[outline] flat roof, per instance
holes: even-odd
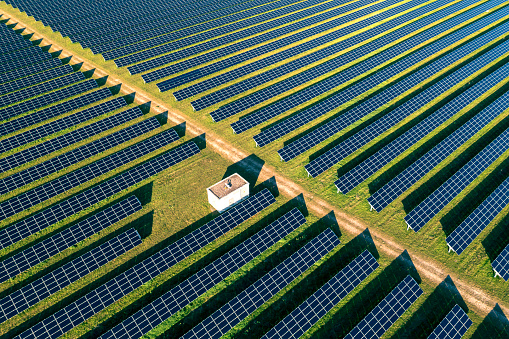
[[[208,188],[214,195],[221,199],[230,193],[249,183],[239,175],[235,173],[212,186]],[[226,184],[230,179],[231,183],[231,187],[227,187]]]

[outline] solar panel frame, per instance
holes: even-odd
[[[495,273],[495,277],[500,276],[504,281],[508,281],[509,279],[509,245],[507,245],[492,263],[492,267]]]
[[[461,339],[468,330],[473,323],[470,319],[467,314],[459,305],[455,305],[453,308],[445,317],[430,335],[427,339],[439,339],[443,338],[454,339]]]

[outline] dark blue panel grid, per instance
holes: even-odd
[[[132,228],[127,231],[60,267],[31,283],[14,292],[0,300],[0,322],[7,320],[22,312],[32,306],[76,281],[142,243],[138,232]]]
[[[190,303],[216,284],[220,282],[281,239],[306,222],[305,218],[299,210],[295,208],[274,222],[216,260],[133,315],[103,335],[101,339],[112,338],[127,338],[132,339],[139,338]]]
[[[505,281],[509,281],[509,246],[508,244],[492,263],[492,267],[496,275],[498,275],[504,279]]]
[[[498,98],[449,136],[409,166],[385,185],[368,198],[368,202],[377,212],[381,211],[399,196],[413,185],[449,156],[503,112],[509,108],[509,92],[505,92],[502,96]]]
[[[505,53],[509,46],[509,42],[504,42],[465,65],[451,74],[447,76],[392,110],[365,128],[333,148],[312,161],[304,167],[310,176],[315,177],[322,173],[346,157],[353,153],[415,112],[427,104],[469,77]],[[495,30],[485,35],[493,35],[496,37],[499,32],[493,33]],[[435,74],[428,74],[429,77]],[[454,50],[451,54],[456,54]]]
[[[189,142],[166,153],[128,170],[119,175],[90,188],[87,190],[20,221],[13,225],[0,230],[0,247],[5,248],[35,233],[67,218],[92,206],[100,201],[108,198],[158,173],[201,152],[195,142]]]
[[[0,83],[3,83],[17,79],[27,76],[53,68],[62,65],[61,59],[55,58],[49,60],[32,65],[22,68],[10,71],[1,75],[0,79]]]
[[[479,98],[509,76],[509,64],[506,64],[489,75],[456,97],[388,144],[342,176],[335,181],[335,185],[340,193],[346,194],[354,188],[393,160],[425,137],[435,129],[473,102]]]
[[[494,140],[432,193],[410,212],[404,218],[407,226],[417,232],[425,225],[462,191],[480,175],[485,170],[509,148],[509,129],[506,130]]]
[[[0,187],[2,187],[2,183],[7,186],[14,185],[10,189],[15,189],[15,186],[25,184],[39,179],[62,168],[62,166],[74,164],[88,157],[98,154],[123,142],[126,141],[126,136],[133,138],[142,134],[150,130],[150,126],[154,129],[160,126],[156,121],[149,119],[126,129],[111,134],[103,138],[97,140],[37,165],[26,170],[15,174],[8,180],[0,179]],[[143,114],[138,106],[128,110],[73,131],[67,133],[1,159],[0,160],[0,170],[3,172],[34,160],[110,129],[121,125],[131,120],[142,116]],[[139,128],[145,125],[147,125],[146,128]]]
[[[305,271],[338,245],[340,241],[331,229],[327,229],[313,239],[284,261],[244,290],[222,307],[181,337],[185,339],[193,338],[200,339],[204,338],[215,339],[219,338],[225,334],[232,328],[257,309],[303,273]]]
[[[53,256],[117,222],[142,209],[142,205],[136,197],[132,196],[110,207],[109,207],[66,229],[42,241],[31,247],[24,250],[5,260],[0,263],[0,282],[3,282],[44,261]]]
[[[473,323],[470,319],[466,313],[459,305],[455,305],[453,309],[452,309],[435,329],[428,339],[461,339],[468,330]]]
[[[25,78],[20,79],[0,85],[0,95],[19,90],[23,88],[37,84],[41,82],[47,81],[56,77],[60,76],[74,72],[73,68],[69,65],[65,65],[55,68],[39,73],[34,74]]]
[[[41,337],[53,339],[60,336],[94,314],[99,312],[121,298],[187,257],[271,204],[276,201],[267,188],[255,195],[250,197],[219,216],[160,251],[107,282],[56,313],[46,318],[15,338],[26,338]]]
[[[379,266],[376,260],[370,252],[366,250],[332,278],[274,327],[265,334],[261,339],[273,339],[277,338],[296,339],[300,337],[338,303],[345,297]]]
[[[6,219],[31,207],[55,197],[62,193],[85,183],[89,181],[170,144],[180,138],[174,130],[168,130],[119,151],[78,169],[16,196],[10,199],[0,203],[0,219]],[[43,163],[37,166],[37,170],[33,171],[34,175],[27,178],[21,177],[22,182],[17,182],[13,180],[3,181],[10,187],[21,185],[27,181],[42,177],[71,165],[76,161],[80,161],[87,158],[93,152],[87,151],[87,146],[94,144],[100,152],[109,149],[110,135],[81,147],[72,152],[62,154],[53,162],[50,158],[50,165]],[[156,119],[152,117],[155,121],[146,120],[113,134],[120,139],[112,142],[114,146],[127,141],[132,137],[128,132],[134,134],[134,130],[141,135],[160,126]],[[24,171],[28,171],[36,167],[31,167]]]
[[[364,318],[344,339],[358,339],[365,338],[367,339],[380,338],[422,294],[423,292],[417,283],[411,276],[408,276],[402,281]]]

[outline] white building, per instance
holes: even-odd
[[[249,183],[239,175],[236,173],[207,188],[208,201],[217,211],[222,212],[249,196]]]

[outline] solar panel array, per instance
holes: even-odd
[[[71,189],[87,182],[123,165],[150,153],[179,139],[177,133],[173,130],[169,130],[135,144],[62,176],[0,203],[0,219],[5,219]],[[129,140],[133,137],[141,135],[161,126],[154,117],[154,121],[146,120],[71,151],[24,170],[2,180],[2,193],[6,193],[69,166],[94,154],[91,150],[99,153]]]
[[[441,339],[445,338],[450,339],[461,339],[468,330],[473,323],[470,319],[466,313],[459,305],[455,305],[452,309],[435,329],[427,339]]]
[[[295,208],[278,219],[216,260],[140,310],[130,317],[104,334],[101,338],[139,338],[182,309],[208,290],[270,247],[307,221],[299,210]]]
[[[397,61],[363,80],[320,102],[254,136],[254,140],[258,146],[264,146],[305,125],[314,119],[338,108],[360,93],[388,79],[403,70],[412,70],[415,65],[443,49],[443,45],[451,45],[503,17],[503,13],[496,12],[467,26]],[[356,121],[373,112],[373,108],[380,107],[394,99],[409,89],[433,74],[433,68],[446,66],[480,47],[489,40],[482,36],[476,40],[459,49],[451,61],[446,63],[447,58],[443,57],[440,61],[444,64],[435,63],[404,78],[398,83],[362,102],[347,111],[341,116],[326,123],[287,145],[278,152],[283,161],[288,161],[301,154],[324,141]],[[264,108],[254,114],[256,121],[256,116],[270,114],[268,111],[285,111],[290,108],[295,107],[293,102],[298,105],[305,100],[299,93],[303,96],[319,84]],[[238,121],[238,129],[245,124],[249,127],[251,118],[247,117]],[[490,3],[480,6],[479,10],[489,10]],[[460,22],[468,19],[468,11],[464,16],[459,16]],[[435,27],[438,30],[450,21]],[[418,39],[422,36],[420,34],[408,40]],[[383,53],[390,53],[392,48]],[[246,118],[246,123],[242,122]]]
[[[480,112],[421,157],[407,167],[398,175],[368,198],[369,203],[378,213],[382,210],[400,195],[428,173],[436,166],[445,159],[502,113],[509,108],[509,92],[507,92],[495,100]]]
[[[142,205],[136,197],[132,196],[110,207],[103,210],[72,226],[56,234],[51,236],[32,246],[6,259],[0,263],[0,283],[8,280],[70,247],[75,245],[87,238],[142,209]]]
[[[460,255],[493,220],[509,203],[509,177],[501,184],[453,231],[446,239],[449,248]]]
[[[233,207],[211,221],[183,237],[167,247],[120,274],[54,314],[49,316],[15,338],[30,338],[34,337],[57,338],[91,316],[97,313],[166,270],[208,244],[276,201],[269,190],[265,189]]]
[[[274,327],[270,330],[262,337],[263,339],[276,338],[299,338],[339,302],[344,298],[379,266],[376,260],[370,252],[366,250],[357,257],[294,310]]]
[[[417,232],[425,225],[462,191],[509,148],[509,130],[506,130],[501,134],[474,157],[470,161],[457,171],[438,188],[434,191],[404,217],[407,226]]]
[[[62,76],[74,72],[73,68],[69,65],[63,65],[58,67],[47,70],[40,73],[36,73],[27,77],[23,78],[0,85],[0,95],[6,94],[10,92],[16,91],[24,88],[30,86]]]
[[[409,13],[393,19],[378,26],[337,43],[314,52],[303,57],[289,62],[283,65],[273,68],[268,71],[204,96],[192,102],[191,103],[194,109],[198,111],[235,96],[243,92],[312,64],[323,59],[331,56],[345,49],[356,45],[405,22],[405,19],[411,19],[423,14],[428,10],[436,9],[438,7],[437,3],[432,3],[426,6],[416,9]],[[333,34],[329,40],[333,40],[378,22],[391,16],[411,8],[422,2],[419,0],[415,0],[407,3],[381,13],[359,22],[348,26]],[[242,106],[241,101],[250,99],[242,99],[240,102],[234,101],[211,113],[214,121],[219,121],[240,111],[251,106]],[[292,77],[292,79],[303,81],[328,73],[331,67],[329,64],[323,64]],[[279,92],[288,90],[294,87],[279,86],[273,89]],[[343,61],[343,57],[337,58],[332,61],[339,63]],[[350,53],[352,59],[346,58],[346,62],[356,59]],[[309,72],[314,75],[308,76]],[[237,108],[239,104],[242,108]],[[323,44],[320,41],[319,46]]]
[[[505,281],[509,281],[509,245],[507,245],[492,263],[492,267],[496,274],[502,277]]]
[[[298,250],[284,261],[241,292],[227,303],[188,332],[181,337],[183,338],[219,338],[244,319],[298,277],[305,271],[339,244],[339,240],[332,230],[327,229]]]
[[[127,231],[58,268],[29,284],[0,299],[0,323],[20,313],[51,295],[57,292],[100,267],[108,262],[113,260],[141,243],[141,239],[137,231],[132,228]]]
[[[427,104],[469,77],[505,53],[509,44],[504,42],[483,54],[446,77],[435,83],[402,104],[398,106],[371,124],[304,166],[310,176],[315,177],[354,152],[394,126]],[[494,39],[505,32],[494,30],[487,33],[485,36]],[[445,56],[446,57],[459,54],[457,49]],[[435,62],[443,61],[441,58]],[[436,73],[426,75],[429,77]],[[425,68],[427,72],[430,69]]]
[[[194,155],[200,153],[200,150],[194,142],[189,142],[168,152],[142,164],[132,168],[112,178],[58,203],[40,212],[22,220],[6,228],[0,229],[0,247],[5,248],[31,235],[83,210],[152,176]]]
[[[506,64],[489,75],[453,99],[384,147],[339,178],[335,183],[339,192],[346,194],[354,188],[418,142],[434,130],[484,94],[492,89],[509,76],[509,64]]]
[[[349,332],[345,338],[380,338],[423,293],[417,282],[409,275],[397,285],[366,317]]]

